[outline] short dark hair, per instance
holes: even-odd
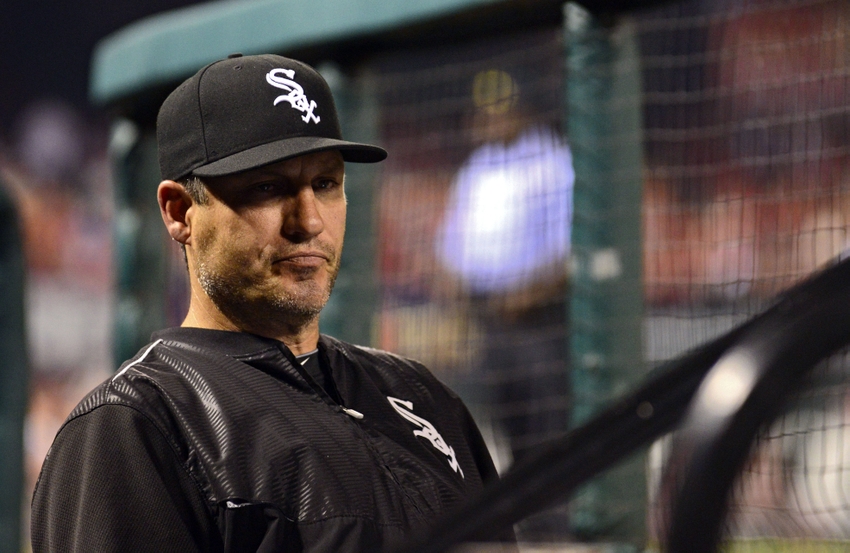
[[[205,206],[209,200],[204,182],[198,177],[192,175],[181,180],[180,183],[184,188],[194,202]]]
[[[193,176],[189,176],[178,181],[183,187],[189,195],[192,201],[200,205],[205,205],[208,203],[209,199],[204,182],[199,177]],[[188,260],[185,245],[180,242],[180,246],[188,270]]]

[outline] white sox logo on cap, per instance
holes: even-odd
[[[273,53],[249,56],[233,55],[204,66],[175,89],[162,104],[157,119],[157,142],[161,173],[165,179],[178,180],[191,175],[203,178],[230,175],[313,152],[338,150],[345,162],[372,163],[383,160],[388,153],[379,146],[343,140],[331,90],[324,78],[311,66]],[[269,109],[276,110],[270,117]]]
[[[266,79],[269,84],[277,88],[288,91],[288,94],[278,96],[274,101],[274,106],[283,101],[288,102],[293,108],[306,114],[301,119],[308,124],[311,120],[315,123],[319,123],[321,119],[312,112],[317,106],[315,101],[308,100],[304,92],[303,87],[294,81],[295,71],[281,68],[270,71],[266,76]]]

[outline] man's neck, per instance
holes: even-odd
[[[313,351],[317,348],[319,336],[319,321],[317,317],[302,325],[276,325],[270,320],[269,324],[255,325],[249,325],[235,321],[228,317],[210,301],[202,301],[197,296],[193,294],[188,312],[181,326],[238,332],[244,332],[278,340],[283,343],[297,356]]]

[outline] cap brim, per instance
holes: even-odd
[[[229,175],[246,171],[302,155],[323,151],[334,150],[340,151],[344,161],[358,163],[374,163],[382,161],[387,158],[387,152],[382,148],[372,145],[321,137],[294,137],[254,147],[231,155],[194,169],[190,174],[200,177],[212,177]]]

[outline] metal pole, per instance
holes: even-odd
[[[0,552],[17,553],[21,550],[21,532],[24,472],[23,449],[23,431],[28,395],[28,364],[25,331],[24,297],[25,265],[19,219],[14,205],[4,186],[0,182],[0,358],[3,362],[0,366]]]
[[[641,86],[637,40],[633,23],[625,17],[606,23],[574,2],[565,6],[567,77],[567,127],[575,168],[572,274],[570,303],[572,376],[574,398],[573,425],[580,426],[614,399],[634,387],[643,375],[641,327],[643,315],[641,233],[642,146],[641,137]],[[641,455],[591,482],[575,496],[572,506],[572,530],[581,539],[626,543],[639,547],[645,543],[646,490],[644,461]]]

